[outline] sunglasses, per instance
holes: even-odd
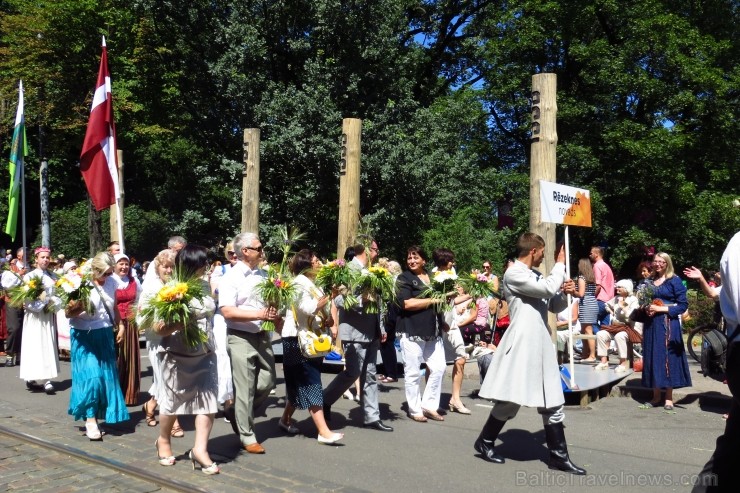
[[[256,248],[254,247],[243,247],[249,250],[251,250],[255,251],[259,253],[263,253],[263,247],[261,246]]]
[[[234,256],[236,255],[235,251],[229,251],[227,252],[228,256]]]

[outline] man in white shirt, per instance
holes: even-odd
[[[281,322],[276,309],[265,305],[257,292],[257,286],[266,276],[266,272],[258,267],[263,257],[263,247],[256,233],[244,232],[233,238],[234,250],[238,260],[231,269],[226,272],[219,283],[219,306],[227,325],[227,339],[229,356],[231,360],[234,395],[234,416],[227,416],[231,422],[235,418],[241,444],[248,453],[265,454],[265,449],[257,440],[254,430],[254,412],[267,398],[275,385],[275,361],[271,343],[272,332],[262,331],[261,322],[265,320],[274,321],[278,327]]]
[[[726,373],[727,383],[732,396],[731,406],[724,433],[717,439],[715,451],[697,478],[692,492],[736,491],[738,478],[736,470],[740,460],[740,388],[740,231],[731,239],[720,261],[720,270],[722,282],[722,289],[719,295],[720,307],[726,322],[726,330],[728,341],[726,364]]]

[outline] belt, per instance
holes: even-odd
[[[236,329],[230,328],[227,327],[227,335],[242,336],[242,337],[246,335],[253,336],[258,336],[263,334],[266,333],[262,331],[258,332],[251,332],[243,330]]]

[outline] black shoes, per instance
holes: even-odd
[[[556,423],[558,424],[544,425],[547,445],[550,451],[549,468],[566,472],[576,475],[585,475],[587,471],[573,464],[569,457],[564,432],[564,427],[563,423]]]
[[[364,427],[386,432],[392,432],[393,428],[384,424],[381,420],[378,420],[373,422],[364,424]]]
[[[503,464],[505,461],[504,457],[498,454],[494,450],[494,443],[506,421],[496,419],[493,415],[490,414],[479,436],[474,445],[475,450],[480,453],[483,459],[487,461],[499,464]]]
[[[487,461],[499,464],[505,463],[504,457],[498,454],[494,450],[494,441],[485,439],[479,437],[476,441],[474,445],[475,450],[480,453],[483,459]]]

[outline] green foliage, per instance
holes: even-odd
[[[500,276],[503,271],[504,260],[512,255],[513,246],[516,242],[517,233],[513,230],[507,229],[500,230],[496,229],[496,219],[490,212],[479,208],[465,207],[455,211],[448,220],[438,217],[433,217],[433,227],[429,228],[424,234],[422,246],[430,257],[435,248],[447,248],[453,251],[455,255],[457,273],[467,272],[475,268],[480,269],[483,261],[487,260],[491,262],[493,272]]]
[[[237,233],[240,226],[243,128],[260,128],[260,231],[265,238],[279,224],[294,224],[307,233],[307,245],[328,258],[335,250],[342,117],[363,119],[360,214],[374,225],[385,256],[403,259],[410,243],[451,247],[461,265],[477,266],[487,256],[498,267],[519,233],[529,228],[530,87],[532,74],[551,71],[558,76],[558,182],[592,190],[593,228],[571,228],[572,259],[584,255],[592,244],[605,244],[609,263],[626,274],[646,244],[668,251],[678,265],[714,266],[728,238],[740,228],[740,212],[730,206],[740,179],[740,155],[736,147],[740,46],[735,42],[739,10],[730,0],[684,0],[586,1],[532,0],[451,2],[398,0],[269,2],[225,0],[160,1],[156,0],[6,0],[0,3],[0,153],[7,154],[19,79],[24,78],[28,135],[33,155],[28,159],[27,218],[38,218],[37,170],[40,152],[49,158],[51,199],[54,246],[68,254],[87,253],[87,212],[79,202],[86,194],[77,166],[99,62],[101,35],[106,35],[120,149],[124,150],[126,208],[139,208],[125,225],[128,250],[150,255],[158,250],[172,230],[199,244],[216,245]],[[514,229],[494,231],[497,203],[511,200]],[[5,196],[7,180],[0,180],[0,196]]]
[[[135,205],[131,205],[124,208],[125,245],[127,255],[135,255],[139,260],[147,260],[153,258],[166,244],[167,237],[173,234],[166,218],[156,211],[146,211]],[[90,252],[88,229],[88,204],[86,200],[64,208],[52,210],[51,215],[51,242],[53,249],[56,253],[62,253],[68,258],[89,258],[97,252]],[[101,224],[106,225],[110,223],[109,210],[105,210],[101,216]],[[104,245],[110,241],[109,228],[103,227],[104,233]],[[37,245],[41,244],[40,230],[32,244]]]

